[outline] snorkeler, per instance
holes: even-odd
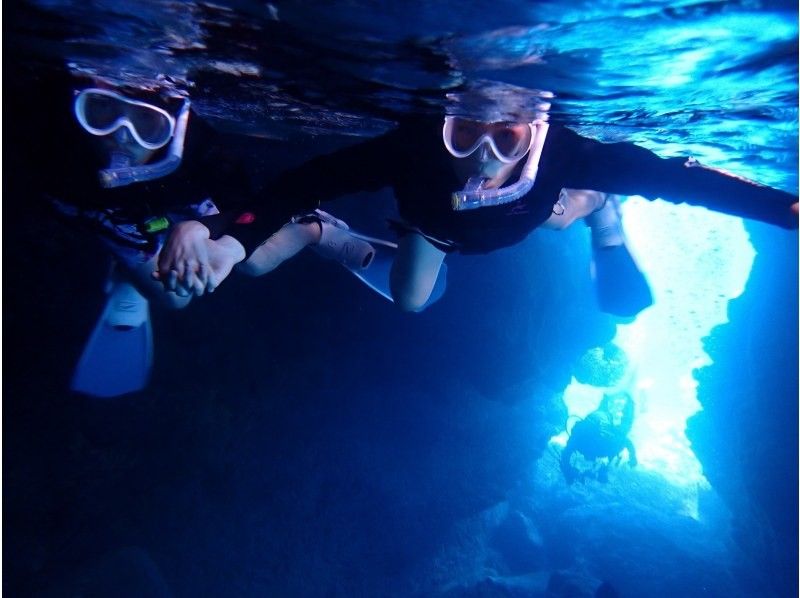
[[[572,427],[567,445],[561,454],[560,465],[563,474],[568,484],[573,483],[576,479],[593,475],[601,482],[608,482],[608,466],[621,462],[623,453],[627,451],[629,465],[634,468],[638,463],[634,446],[628,437],[634,422],[634,404],[630,395],[625,391],[612,394],[605,394],[598,408],[583,419],[576,422]],[[573,462],[575,453],[580,453],[588,467],[578,467]]]
[[[246,258],[242,267],[257,275],[258,247],[286,222],[271,215],[279,205],[299,214],[315,209],[319,202],[355,192],[393,188],[402,221],[393,224],[399,236],[397,256],[391,274],[391,293],[402,310],[417,311],[426,304],[446,254],[455,251],[468,254],[485,253],[516,244],[541,225],[563,228],[586,216],[592,229],[608,228],[605,194],[636,195],[695,205],[792,229],[797,229],[796,196],[702,166],[692,158],[663,158],[631,143],[604,143],[581,136],[565,127],[538,120],[528,112],[498,120],[489,114],[480,120],[458,116],[408,119],[387,134],[310,161],[283,174],[267,188],[263,201],[245,211],[222,214],[177,226],[159,260],[157,277],[164,281],[168,290],[182,289],[199,295],[208,262],[203,270],[191,264],[203,261],[188,248],[201,241],[209,246],[223,235],[232,235],[241,245]],[[584,188],[599,191],[594,200],[576,198]]]
[[[48,167],[48,176],[31,181],[30,190],[38,189],[62,218],[91,232],[113,256],[113,267],[106,284],[107,302],[80,358],[71,383],[72,389],[94,396],[109,397],[139,390],[148,383],[152,363],[153,345],[149,315],[150,301],[167,308],[182,308],[190,299],[166,292],[150,276],[157,254],[171,224],[187,218],[197,218],[219,212],[210,197],[227,201],[240,196],[252,197],[252,191],[226,180],[233,171],[225,160],[216,161],[224,155],[212,131],[193,115],[188,97],[166,88],[159,92],[134,89],[111,89],[100,80],[75,87],[77,80],[66,78],[46,87],[39,95],[57,103],[58,110],[43,111],[30,121],[38,128],[30,139],[48,139],[66,149]],[[229,237],[218,241],[216,256],[231,251],[227,259],[241,259],[239,244]],[[197,172],[187,173],[183,155],[190,156]],[[30,154],[28,161],[36,160],[37,147],[24,147]],[[213,177],[214,173],[224,174],[224,180]]]
[[[114,90],[96,85],[73,92],[72,113],[77,127],[68,127],[70,138],[76,139],[75,152],[89,139],[91,147],[80,156],[90,168],[76,166],[70,179],[56,180],[56,189],[47,189],[53,205],[61,215],[80,224],[95,233],[114,257],[114,265],[106,286],[107,302],[76,367],[71,386],[75,390],[95,396],[108,397],[139,390],[148,383],[152,363],[153,345],[149,311],[149,300],[170,308],[182,308],[189,300],[174,293],[165,294],[149,275],[168,228],[176,221],[219,213],[209,196],[212,187],[198,189],[169,186],[182,165],[190,116],[190,100],[180,94]],[[223,237],[219,246],[222,252],[232,240]]]
[[[247,177],[231,181],[227,178],[245,173],[244,168],[223,159],[224,153],[213,131],[193,114],[189,98],[168,88],[161,92],[132,89],[109,89],[96,82],[94,86],[72,91],[72,116],[52,133],[72,149],[57,175],[44,183],[46,193],[61,215],[76,220],[94,232],[110,250],[127,278],[149,299],[168,307],[183,307],[188,301],[172,293],[166,295],[160,286],[153,283],[149,273],[168,229],[177,221],[219,213],[213,201],[223,201],[230,209],[240,197],[252,197],[255,192],[246,185]],[[233,239],[223,238],[221,248]],[[185,164],[184,155],[189,155],[190,165]]]
[[[170,308],[184,308],[191,296],[164,291],[164,287],[150,276],[169,230],[175,223],[219,213],[215,201],[231,209],[254,198],[255,189],[243,161],[232,158],[228,143],[192,112],[189,98],[168,87],[159,91],[132,89],[110,89],[100,83],[71,92],[72,118],[60,113],[41,123],[44,132],[72,149],[54,169],[62,169],[38,184],[61,216],[92,231],[114,255],[114,267],[107,283],[108,301],[81,357],[72,382],[73,389],[96,396],[115,396],[143,388],[148,382],[152,361],[152,336],[149,318],[149,301]],[[334,219],[338,226],[327,226],[324,238],[313,232],[321,230],[319,217],[290,222],[271,248],[285,258],[309,244],[320,243],[319,252],[348,266],[354,261],[371,259],[372,246],[346,233],[347,225]],[[214,242],[214,253],[198,261],[225,278],[233,264],[245,258],[240,245],[231,237],[223,236]],[[198,289],[197,295],[214,288],[212,277],[207,289]],[[194,252],[202,252],[202,244],[191,248]]]

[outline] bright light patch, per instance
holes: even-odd
[[[661,201],[650,202],[635,196],[623,204],[623,221],[631,250],[650,283],[656,303],[639,315],[632,324],[618,326],[614,342],[626,352],[630,363],[629,374],[620,386],[630,391],[636,403],[637,413],[631,437],[636,447],[640,468],[656,472],[687,492],[687,513],[696,511],[697,489],[709,485],[685,435],[686,420],[701,408],[696,396],[696,382],[691,371],[712,362],[702,347],[702,338],[708,335],[713,327],[726,322],[728,301],[742,294],[756,254],[740,219],[689,206],[678,206]],[[584,416],[597,407],[605,389],[581,384],[574,380],[564,392],[564,400],[570,415]],[[561,445],[566,440],[562,437],[552,439]]]
[[[666,73],[660,72],[657,78],[661,85],[668,87],[673,87],[687,84],[692,82],[701,63],[709,58],[714,52],[708,48],[704,48],[676,54]],[[652,80],[647,83],[657,84],[657,80]]]

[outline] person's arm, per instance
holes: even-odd
[[[761,221],[790,229],[798,229],[797,196],[786,192],[764,186],[746,179],[701,165],[691,158],[661,158],[651,151],[630,143],[604,143],[583,137],[564,127],[551,127],[543,154],[543,164],[555,177],[559,177],[562,187],[595,190],[623,195],[641,195],[650,199],[660,198],[673,203],[686,203],[737,216]]]
[[[392,155],[397,151],[395,133],[389,133],[383,136],[363,141],[328,154],[318,156],[281,174],[267,185],[261,196],[245,207],[201,219],[202,223],[210,229],[210,239],[216,239],[226,233],[240,241],[249,257],[257,247],[295,216],[312,212],[323,201],[329,201],[348,194],[366,191],[376,191],[390,184],[393,164]]]
[[[327,155],[320,156],[284,173],[269,185],[262,197],[243,208],[204,218],[174,229],[159,258],[158,271],[154,276],[163,282],[167,290],[182,289],[197,294],[204,281],[212,280],[209,273],[214,272],[216,287],[231,270],[225,261],[227,271],[213,268],[209,261],[209,251],[215,251],[213,242],[226,236],[235,241],[241,249],[241,261],[246,260],[295,216],[313,211],[322,200],[329,200],[346,194],[379,189],[389,184],[391,177],[393,133],[358,144]],[[264,270],[265,252],[261,250],[261,254],[243,270]]]

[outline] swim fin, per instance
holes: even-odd
[[[384,241],[373,239],[373,246],[375,250],[375,254],[371,262],[367,267],[358,269],[349,269],[352,273],[370,288],[388,300],[393,302],[390,289],[390,278],[391,268],[395,258],[396,248],[395,244]],[[446,289],[447,265],[443,262],[440,267],[437,278],[430,296],[420,310],[421,311],[438,301],[444,294]]]
[[[364,235],[353,230],[344,222],[321,210],[316,210],[315,215],[321,224],[322,232],[320,242],[313,247],[317,252],[325,257],[339,262],[371,289],[389,301],[394,303],[390,288],[390,274],[397,248],[396,243]],[[447,268],[446,264],[442,263],[436,282],[429,298],[422,308],[426,308],[440,299],[445,292]]]
[[[653,304],[653,297],[648,283],[625,245],[606,248],[594,248],[593,253],[596,291],[599,305],[604,312],[627,318],[633,318],[646,308]]]
[[[153,361],[153,343],[148,301],[128,282],[113,281],[105,307],[86,345],[75,370],[71,384],[72,390],[93,396],[107,398],[141,390],[148,384]]]
[[[632,318],[654,303],[649,284],[627,248],[621,221],[619,203],[615,196],[609,196],[602,208],[586,217],[586,222],[591,229],[594,278],[599,306],[604,312],[626,318]]]

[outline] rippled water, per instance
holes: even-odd
[[[8,0],[4,5],[6,60],[23,67],[12,70],[30,76],[55,67],[144,88],[173,88],[191,95],[195,109],[218,127],[257,136],[314,139],[315,136],[375,135],[405,112],[440,111],[443,105],[469,111],[461,92],[470,85],[490,89],[501,104],[504,94],[526,98],[538,109],[582,132],[606,140],[632,140],[665,156],[686,154],[762,182],[797,192],[798,49],[797,1],[634,1],[630,0],[521,1],[520,0],[462,1],[432,0],[405,1],[332,0],[327,2],[216,0]],[[455,415],[446,407],[409,425],[412,440],[389,432],[383,443],[374,440],[397,423],[395,413],[414,419],[426,394],[412,400],[409,411],[393,406],[410,401],[370,387],[372,372],[355,388],[387,395],[388,404],[374,402],[391,416],[368,411],[358,421],[377,422],[374,431],[356,433],[350,445],[338,439],[352,432],[347,411],[363,405],[347,399],[351,382],[341,384],[342,395],[321,391],[318,376],[323,382],[358,378],[364,360],[351,367],[339,345],[327,342],[338,332],[355,330],[357,340],[391,330],[396,335],[397,321],[372,308],[357,313],[368,325],[348,328],[356,317],[343,301],[327,306],[341,309],[343,325],[328,313],[288,314],[286,327],[309,322],[300,329],[322,334],[315,344],[296,344],[275,318],[296,300],[291,294],[262,289],[273,303],[268,311],[259,295],[258,312],[268,319],[235,319],[230,329],[212,331],[222,340],[218,349],[210,344],[196,363],[184,357],[185,340],[212,337],[172,331],[160,336],[161,361],[173,357],[169,372],[182,371],[180,365],[221,361],[216,387],[205,394],[188,384],[185,397],[179,396],[178,386],[161,385],[156,402],[144,403],[144,415],[119,426],[127,407],[94,412],[72,399],[53,399],[59,371],[64,378],[67,366],[56,367],[70,352],[54,342],[37,351],[37,360],[52,355],[55,382],[42,386],[27,364],[16,369],[18,378],[34,379],[31,388],[48,391],[12,402],[17,430],[12,452],[11,511],[25,516],[16,518],[14,549],[9,552],[12,582],[22,587],[54,583],[54,573],[105,549],[105,543],[128,541],[128,521],[144,529],[129,536],[144,539],[171,582],[189,594],[223,595],[234,578],[250,595],[264,595],[264,587],[338,587],[327,578],[357,565],[375,568],[375,577],[383,576],[381,558],[388,554],[392,572],[405,571],[401,549],[371,539],[383,536],[427,541],[441,534],[414,527],[425,520],[427,506],[417,508],[429,496],[436,509],[462,506],[453,497],[461,488],[455,477],[477,485],[496,475],[496,461],[481,457],[480,450],[495,442],[499,450],[532,441],[526,418],[516,427],[490,404],[472,397],[472,380],[460,384],[463,369],[452,368],[453,380],[434,380],[433,391],[448,384],[448,392],[459,396]],[[667,579],[688,586],[718,573],[724,578],[730,555],[721,552],[726,538],[690,532],[683,514],[677,519],[643,499],[653,489],[636,477],[648,469],[698,484],[674,464],[691,452],[684,436],[685,418],[696,410],[695,381],[688,372],[708,356],[698,351],[709,325],[721,322],[728,313],[727,298],[741,291],[741,257],[747,235],[741,223],[698,221],[694,213],[670,214],[674,207],[646,203],[649,221],[628,210],[624,216],[634,248],[638,244],[655,252],[641,253],[643,268],[653,279],[661,313],[651,309],[648,317],[657,322],[641,333],[628,327],[617,339],[628,353],[646,338],[651,346],[641,356],[640,468],[624,481],[625,494],[602,491],[596,504],[579,505],[573,516],[563,510],[575,504],[561,489],[539,495],[543,529],[557,530],[547,548],[564,546],[574,537],[581,551],[601,563],[623,562],[627,586],[667,587]],[[743,363],[741,376],[717,382],[710,373],[703,384],[722,389],[719,400],[707,400],[709,439],[697,444],[717,475],[745,441],[728,442],[742,419],[759,410],[732,401],[752,390],[755,397],[770,396],[770,405],[779,405],[777,418],[791,422],[782,411],[797,404],[793,389],[758,384],[781,372],[775,379],[791,386],[792,370],[787,375],[780,358],[784,348],[790,354],[797,337],[766,332],[796,310],[791,294],[774,292],[764,281],[796,280],[796,266],[765,258],[760,279],[764,294],[737,308],[740,328],[754,327],[753,335],[708,352],[718,359],[721,379]],[[484,321],[470,306],[427,322],[445,322],[431,331],[460,330],[463,313],[474,332],[453,338],[481,347],[494,333],[492,321],[515,323],[482,367],[490,369],[510,355],[495,377],[517,368],[521,361],[510,353],[535,354],[541,338],[549,338],[539,329],[550,315],[530,317],[527,300],[541,291],[537,266],[484,272],[474,287],[463,286],[466,276],[454,267],[453,285],[464,289],[507,283],[505,299],[523,289],[514,301],[501,301],[496,311],[510,310],[503,318]],[[791,439],[768,437],[775,427],[768,416],[753,429],[763,431],[764,440],[741,450],[752,456],[748,463],[770,463],[768,468],[754,468],[747,479],[764,479],[764,494],[783,484]],[[431,560],[441,569],[412,579],[459,580],[462,564],[471,578],[484,570],[469,563],[477,544],[447,545]],[[295,354],[308,370],[297,393],[302,407],[288,416],[257,396],[275,382],[280,397],[295,366]],[[61,323],[61,309],[53,308],[31,327],[25,317],[18,317],[16,335],[23,359],[39,328],[48,333],[58,311],[58,326],[68,330],[53,339],[85,333]],[[755,586],[769,587],[771,575],[797,560],[754,549],[753,569],[779,563],[753,575]],[[38,228],[15,230],[13,217],[9,229],[24,237],[31,256],[50,259],[64,249],[37,236]],[[400,468],[405,454],[414,464],[391,480],[377,476],[358,489],[372,464]],[[70,277],[69,285],[50,285],[45,304],[58,306],[87,276]],[[471,452],[474,440],[464,442],[467,466],[442,446],[475,432],[484,447]],[[38,314],[36,295],[12,293],[12,314]],[[762,368],[761,349],[773,338],[790,340],[772,359],[778,368]],[[697,487],[663,488],[663,505],[691,495],[697,503]],[[604,545],[598,539],[626,534],[622,553],[602,554]],[[316,454],[334,452],[330,482],[315,470],[329,463]],[[301,430],[296,441],[271,432],[285,423]],[[727,588],[727,578],[694,587],[698,594]],[[248,297],[230,294],[237,307],[219,314],[248,312]],[[234,367],[223,353],[230,346],[246,346]],[[558,323],[552,338],[572,329],[569,317],[551,318]],[[372,575],[342,582],[345,589],[375,582]],[[740,523],[745,531],[768,529],[758,518]],[[464,500],[488,501],[491,491],[480,488]],[[24,89],[24,81],[5,81],[7,94]],[[540,294],[557,299],[577,283]],[[531,376],[539,376],[549,362],[535,359]],[[381,363],[390,352],[378,355],[376,372],[395,372]],[[129,448],[145,428],[142,453]],[[378,557],[364,564],[356,560],[377,547]],[[675,567],[660,568],[663,546]],[[730,495],[745,482],[724,480]],[[556,479],[536,482],[540,488],[555,489]],[[758,536],[745,542],[745,551],[760,545]],[[274,496],[270,483],[289,484]],[[76,427],[85,410],[95,418]],[[455,421],[442,432],[437,418]],[[745,495],[740,502],[757,501],[763,494]],[[652,448],[667,438],[669,451]],[[482,266],[469,265],[471,275],[480,275]],[[776,492],[777,505],[792,492]],[[43,261],[23,260],[16,270]],[[438,363],[431,359],[431,377],[438,374]],[[103,446],[113,434],[123,441]],[[32,307],[13,311],[15,301]],[[436,351],[424,350],[416,364]],[[402,445],[419,441],[419,451]],[[699,474],[692,457],[689,474]],[[657,276],[675,287],[660,287]],[[751,247],[744,248],[749,270]],[[3,115],[22,129],[25,123]],[[190,318],[218,312],[192,312]],[[419,549],[421,554],[434,553],[430,546]],[[475,303],[489,301],[483,291]],[[399,527],[413,522],[407,535]],[[785,578],[774,574],[776,588]],[[320,432],[320,441],[305,440]],[[559,373],[563,364],[549,363]]]
[[[436,109],[465,84],[491,82],[552,95],[550,115],[603,140],[631,139],[665,156],[690,153],[712,164],[790,191],[797,187],[797,4],[789,1],[612,1],[542,2],[422,0],[401,3],[361,0],[257,2],[244,0],[205,2],[162,0],[132,2],[121,0],[30,0],[8,11],[13,41],[24,40],[28,52],[65,60],[75,70],[142,86],[173,86],[190,92],[200,113],[225,128],[257,135],[285,136],[322,133],[371,134],[386,128],[397,114]]]

